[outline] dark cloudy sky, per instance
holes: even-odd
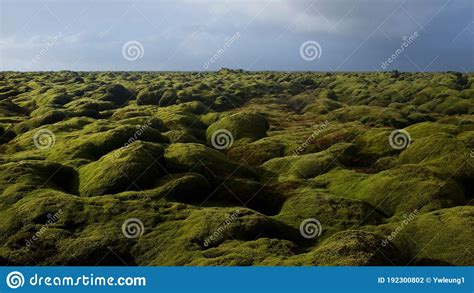
[[[251,0],[140,0],[0,0],[1,20],[0,51],[0,70],[187,70],[191,71],[214,70],[224,67],[260,70],[298,71],[303,70],[328,71],[375,71],[396,69],[406,71],[474,71],[474,0]]]

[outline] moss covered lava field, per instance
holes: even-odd
[[[186,72],[2,72],[0,84],[0,189],[0,265],[205,265],[271,266],[304,265],[474,265],[474,75],[454,72],[436,73],[409,73],[391,72],[369,73],[251,72],[224,69],[217,72],[202,73]]]

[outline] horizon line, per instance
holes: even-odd
[[[273,72],[282,73],[390,73],[394,72],[405,73],[448,73],[457,72],[467,74],[474,74],[474,70],[472,71],[458,71],[454,70],[434,71],[405,71],[394,69],[395,70],[377,71],[367,71],[363,70],[345,71],[337,71],[339,70],[331,71],[303,70],[248,70],[242,69],[222,68],[218,70],[148,70],[71,70],[67,69],[55,70],[39,70],[31,71],[9,70],[0,70],[0,73],[44,73],[67,72],[81,72],[85,73],[106,72],[118,72],[151,73],[218,73],[223,70],[246,72],[257,73]]]

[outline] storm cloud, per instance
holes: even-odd
[[[60,0],[47,1],[1,0],[0,70],[187,70],[217,70],[222,67],[241,68],[246,70],[317,71],[368,71],[391,70],[414,71],[474,71],[474,0],[413,0],[409,1],[387,0],[320,0],[248,0],[220,1],[216,0],[138,1],[119,0],[71,1]],[[140,58],[124,58],[124,45],[132,41],[140,44]],[[301,46],[308,42],[317,43],[317,58],[304,58]],[[407,45],[406,41],[416,33],[417,37]]]

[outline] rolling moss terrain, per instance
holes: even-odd
[[[1,73],[0,90],[0,245],[0,265],[408,265],[474,265],[474,75],[457,73],[307,73],[247,72],[225,69],[215,73],[85,72]],[[321,226],[315,231],[306,231],[303,224],[309,219],[317,219]],[[400,142],[393,133],[405,135]]]

